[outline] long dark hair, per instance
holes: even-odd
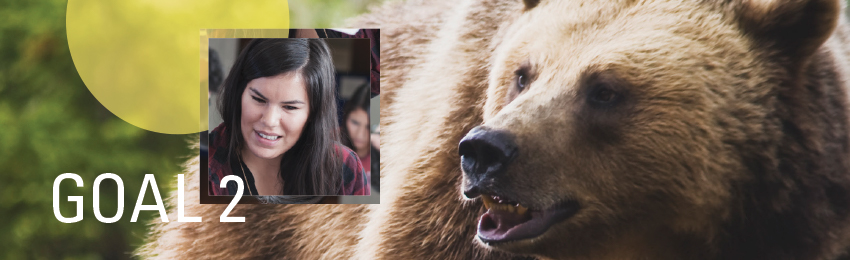
[[[228,157],[240,152],[244,143],[240,125],[241,119],[241,99],[247,85],[252,79],[274,76],[293,71],[299,72],[305,80],[310,112],[299,140],[284,155],[281,161],[280,179],[285,180],[281,193],[287,195],[337,195],[342,185],[341,174],[341,164],[335,146],[339,139],[337,117],[335,84],[334,79],[335,75],[329,49],[323,39],[255,39],[250,42],[240,54],[225,81],[219,104],[219,111],[226,127],[223,134],[230,138]]]
[[[358,108],[362,109],[368,113],[370,104],[370,89],[368,84],[364,84],[357,88],[351,98],[347,101],[343,107],[343,114],[342,118],[343,122],[341,123],[342,143],[353,150],[357,152],[357,149],[352,142],[351,137],[347,128],[347,121],[349,116],[352,112]],[[359,154],[357,155],[362,157],[366,155]]]

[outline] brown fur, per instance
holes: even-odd
[[[580,202],[580,212],[535,239],[493,246],[503,250],[558,258],[735,259],[831,259],[843,252],[850,236],[848,142],[846,81],[835,61],[847,61],[846,46],[819,47],[829,38],[838,20],[838,1],[798,1],[774,7],[782,1],[719,3],[648,1],[594,2],[565,1],[540,3],[509,26],[495,54],[483,120],[489,129],[509,131],[515,136],[520,155],[489,189],[531,208],[544,208],[566,199]],[[596,84],[606,84],[623,95],[623,101],[615,107],[593,108],[586,99]],[[516,70],[530,65],[533,80],[523,93],[515,94]]]
[[[186,215],[204,217],[203,223],[177,223],[175,210],[169,210],[172,222],[155,224],[148,243],[138,252],[148,258],[211,258],[216,257],[314,259],[480,259],[509,257],[503,250],[555,258],[600,259],[836,259],[850,243],[850,176],[846,94],[850,72],[850,35],[845,24],[836,28],[838,7],[835,1],[798,1],[790,8],[773,6],[771,1],[687,2],[641,1],[432,1],[420,0],[388,4],[353,22],[362,27],[381,27],[382,61],[382,196],[380,205],[238,205],[230,215],[247,217],[245,223],[218,223],[218,217],[227,205],[198,205],[198,159],[187,164]],[[580,199],[582,210],[535,240],[490,249],[475,242],[476,226],[481,207],[480,200],[464,200],[458,191],[463,179],[456,145],[471,128],[481,124],[514,132],[522,152],[501,182],[503,191],[531,206],[545,206],[567,197]],[[586,76],[596,73],[615,79],[631,94],[630,103],[611,114],[586,109],[577,100]],[[510,94],[513,71],[524,62],[534,62],[536,75],[526,93]],[[796,10],[810,10],[815,16],[798,16]],[[176,194],[171,194],[168,205],[176,206]]]

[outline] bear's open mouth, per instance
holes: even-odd
[[[478,225],[478,236],[480,240],[488,244],[507,242],[537,237],[543,234],[553,225],[572,216],[578,211],[579,207],[578,202],[571,200],[557,204],[542,210],[534,209],[530,209],[510,200],[496,196],[481,195],[484,205],[487,210],[480,218]]]

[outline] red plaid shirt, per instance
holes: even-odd
[[[235,195],[238,189],[236,182],[228,182],[226,188],[220,188],[221,180],[228,175],[234,175],[240,178],[246,186],[243,190],[243,195],[249,195],[249,189],[252,194],[257,194],[256,188],[253,177],[249,170],[245,167],[245,176],[238,174],[233,174],[233,167],[242,167],[232,165],[228,157],[228,149],[229,139],[223,135],[225,127],[223,123],[209,133],[209,175],[208,173],[210,195]],[[356,154],[348,148],[340,144],[336,144],[335,148],[343,163],[342,168],[343,182],[340,188],[339,195],[370,195],[370,189],[365,172]]]

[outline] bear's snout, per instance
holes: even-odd
[[[459,145],[459,154],[461,157],[461,166],[464,173],[468,179],[468,186],[464,188],[464,194],[471,198],[477,196],[477,187],[479,182],[486,179],[491,179],[504,172],[507,167],[516,157],[519,151],[515,141],[514,135],[508,131],[491,129],[485,126],[479,126],[472,129],[461,141]]]

